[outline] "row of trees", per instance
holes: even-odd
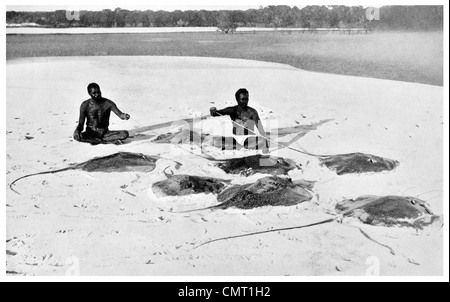
[[[383,6],[376,13],[379,18],[367,18],[367,8],[360,6],[307,6],[300,9],[296,6],[292,7],[283,5],[277,5],[243,11],[239,10],[231,10],[211,11],[203,10],[171,11],[133,11],[117,8],[113,10],[107,9],[100,11],[81,11],[74,14],[69,14],[64,10],[58,10],[54,12],[24,12],[8,11],[5,16],[8,24],[34,23],[48,27],[174,27],[178,26],[207,27],[215,27],[233,29],[240,27],[299,27],[304,28],[337,27],[341,28],[350,27],[377,27],[385,29],[442,30],[443,26],[443,6]]]

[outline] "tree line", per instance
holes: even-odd
[[[115,10],[107,9],[100,11],[91,11],[83,10],[72,15],[63,10],[57,10],[53,12],[32,12],[6,11],[6,18],[7,24],[13,24],[34,23],[44,27],[217,27],[221,29],[235,29],[239,27],[308,28],[339,28],[364,27],[372,29],[397,30],[443,30],[443,6],[384,6],[376,10],[372,17],[367,15],[367,8],[360,6],[307,6],[300,9],[296,6],[292,7],[284,5],[273,5],[257,9],[241,10],[218,10],[214,11],[198,10],[153,11],[149,10],[142,11],[117,8]]]

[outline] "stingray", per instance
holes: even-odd
[[[72,165],[68,167],[25,175],[13,181],[10,185],[11,190],[20,194],[11,187],[18,181],[25,178],[37,175],[50,174],[71,170],[82,170],[88,172],[125,172],[129,171],[146,172],[150,172],[154,170],[156,166],[156,161],[161,158],[157,156],[150,156],[139,153],[119,152],[114,154],[102,157],[97,157],[82,163]],[[176,164],[180,165],[182,164],[178,163]]]
[[[197,132],[185,129],[186,130],[181,130],[177,132],[173,133],[170,132],[166,134],[161,134],[151,142],[158,143],[169,143],[174,144],[189,143],[189,144],[193,142],[198,144],[200,145],[208,135],[206,134],[200,134]]]
[[[324,156],[320,158],[321,163],[337,173],[339,175],[353,173],[363,173],[372,172],[391,171],[399,165],[399,162],[395,160],[380,157],[368,154],[358,153],[351,153],[349,154],[344,154],[336,155]]]
[[[195,131],[185,129],[174,133],[168,133],[160,135],[151,142],[157,143],[178,144],[195,144],[199,146],[203,144],[209,144],[214,147],[219,148],[223,150],[240,150],[243,146],[238,143],[233,137],[228,137],[214,136],[207,134],[201,134]]]
[[[167,178],[166,180],[157,182],[152,185],[152,189],[156,196],[160,197],[165,196],[183,196],[193,194],[204,193],[208,194],[211,193],[216,194],[223,190],[226,184],[230,183],[230,180],[226,180],[208,177],[201,177],[197,176],[180,174],[181,175],[167,174],[164,169],[164,173]]]
[[[268,230],[258,231],[212,239],[195,246],[194,249],[214,242],[264,234],[274,232],[288,231],[290,230],[308,228],[337,221],[342,222],[342,217],[354,217],[358,218],[364,223],[373,225],[388,226],[400,226],[413,227],[417,229],[422,229],[440,219],[440,217],[432,213],[429,206],[426,202],[415,197],[391,196],[361,196],[355,200],[349,199],[342,202],[336,205],[337,214],[330,218],[312,223],[297,226],[293,226],[282,228],[272,228]],[[389,249],[392,255],[396,255],[394,249],[374,239],[359,227],[360,232],[368,239],[379,245]],[[205,209],[224,208],[229,207],[229,203],[233,204],[233,200],[225,197],[225,202]],[[312,188],[313,182],[303,181],[308,187],[308,190]]]
[[[433,214],[429,208],[429,205],[424,201],[414,197],[390,196],[361,196],[355,200],[349,199],[337,204],[336,209],[339,214],[334,217],[308,224],[281,228],[272,228],[268,230],[259,231],[242,234],[223,237],[209,240],[195,246],[194,249],[215,242],[275,232],[286,231],[296,229],[301,229],[338,221],[342,222],[342,217],[358,217],[363,223],[375,225],[390,226],[396,225],[401,226],[413,227],[417,229],[423,229],[423,227],[431,224],[440,217]],[[368,239],[390,250],[391,254],[396,255],[396,252],[390,247],[374,239],[359,227],[360,232]],[[222,208],[226,208],[234,203],[233,197],[230,199],[225,198],[225,202],[221,204],[207,208],[207,209]],[[312,183],[303,181],[305,184]],[[308,189],[313,188],[310,185]]]
[[[267,176],[251,184],[239,185],[234,185],[227,188],[220,192],[217,199],[220,204],[200,209],[189,210],[183,212],[188,212],[211,209],[226,209],[231,207],[235,207],[241,209],[251,209],[264,206],[289,206],[301,203],[313,199],[310,191],[314,185],[314,181],[298,180],[293,182],[290,178],[283,178],[275,176]]]
[[[300,168],[293,160],[280,157],[270,156],[257,154],[259,155],[255,155],[241,158],[237,158],[222,160],[209,159],[220,162],[215,165],[227,173],[232,174],[238,174],[246,176],[258,173],[276,175],[287,175],[288,172],[296,168]]]
[[[358,197],[356,200],[351,199],[347,199],[336,205],[336,210],[345,216],[357,218],[366,224],[388,226],[402,226],[413,227],[422,229],[423,227],[432,223],[437,217],[431,211],[429,206],[426,202],[415,197],[391,196],[375,196],[370,195]]]

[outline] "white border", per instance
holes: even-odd
[[[1,281],[12,282],[35,281],[54,281],[58,282],[75,281],[89,282],[108,281],[141,281],[164,282],[196,282],[200,281],[227,282],[243,281],[252,282],[262,281],[283,282],[336,281],[340,282],[353,281],[371,282],[376,281],[390,282],[405,281],[449,281],[449,247],[448,243],[449,235],[448,210],[449,192],[448,185],[444,188],[444,242],[444,277],[329,277],[325,276],[317,277],[306,276],[302,277],[276,277],[240,276],[207,276],[189,277],[183,276],[163,277],[159,276],[137,277],[15,277],[6,277],[5,250],[5,238],[2,238],[1,262],[3,269]],[[448,184],[449,180],[449,102],[448,71],[449,58],[448,35],[449,29],[448,25],[449,7],[447,2],[434,0],[426,1],[397,0],[393,3],[387,0],[367,1],[341,1],[329,0],[324,2],[300,1],[288,0],[284,1],[252,0],[203,1],[195,0],[189,2],[193,10],[202,7],[209,7],[217,5],[217,9],[236,9],[240,6],[248,10],[248,6],[287,5],[299,7],[309,5],[353,5],[372,6],[376,7],[386,5],[444,5],[444,111],[444,184]],[[181,0],[161,0],[149,2],[145,1],[127,0],[124,6],[125,1],[103,0],[94,2],[96,6],[113,7],[147,6],[164,8],[166,7],[186,7]],[[6,185],[6,140],[5,136],[6,124],[5,119],[1,125],[0,133],[4,146],[2,150],[2,171],[1,178],[3,183],[1,196],[6,197],[5,189]],[[90,5],[93,1],[66,2],[62,5],[60,1],[43,1],[41,5],[53,5],[65,7],[84,6]],[[4,59],[2,63],[3,71],[2,76],[4,89],[6,86],[6,35],[4,31],[2,40],[1,51]],[[30,1],[6,1],[1,14],[0,24],[6,24],[5,17],[6,7],[10,5],[36,5]],[[5,206],[1,206],[1,214],[5,221],[0,227],[2,236],[6,236],[6,215]],[[6,90],[3,94],[2,110],[6,116]]]

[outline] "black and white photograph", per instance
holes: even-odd
[[[382,277],[417,277],[448,281],[448,23],[448,2],[390,4],[376,1],[315,3],[311,1],[194,3],[115,1],[79,4],[8,3],[4,6],[5,30],[5,137],[5,278],[9,281],[30,277],[59,278],[120,276],[124,277],[199,278],[207,282],[221,277],[287,281],[311,277],[342,281],[352,277],[359,281]],[[196,295],[186,288],[176,295]]]

